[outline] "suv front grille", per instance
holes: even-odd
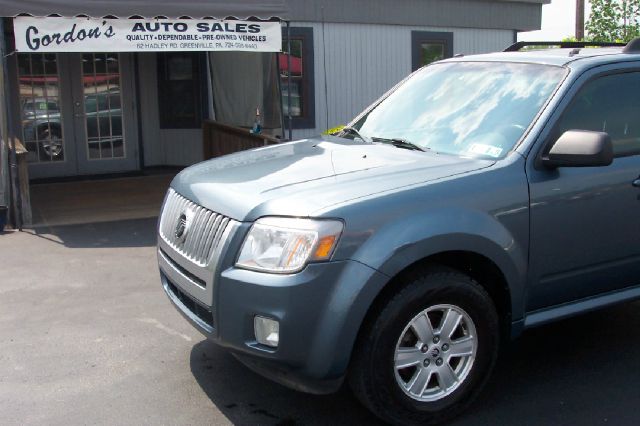
[[[173,268],[186,277],[202,288],[206,288],[206,281],[193,274],[186,269],[181,266],[172,259],[163,249],[159,249],[162,256],[166,262],[170,264]]]
[[[167,195],[161,215],[159,230],[161,238],[175,250],[199,266],[206,266],[212,254],[219,244],[223,243],[222,236],[232,220],[224,216],[196,204],[180,195],[170,188]]]

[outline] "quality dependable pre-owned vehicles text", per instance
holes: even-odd
[[[259,373],[293,388],[312,393],[332,393],[347,380],[357,397],[384,421],[401,424],[437,423],[459,414],[479,392],[494,366],[500,342],[517,336],[530,327],[640,296],[640,68],[639,41],[624,48],[552,49],[453,58],[420,69],[358,117],[338,135],[314,138],[233,154],[187,168],[174,179],[165,199],[159,226],[158,255],[163,287],[173,304],[199,330]]]

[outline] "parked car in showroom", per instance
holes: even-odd
[[[480,392],[495,364],[500,343],[518,336],[526,329],[640,296],[640,98],[640,38],[624,47],[585,48],[582,43],[567,43],[557,49],[518,50],[521,44],[501,53],[451,58],[418,70],[366,110],[336,136],[323,136],[229,155],[187,168],[174,179],[165,199],[159,224],[158,257],[163,289],[175,306],[196,328],[258,372],[293,389],[320,394],[336,391],[346,380],[360,401],[384,421],[397,424],[434,424],[458,416]]]
[[[39,160],[44,161],[61,159],[64,154],[62,114],[56,102],[42,98],[27,101],[23,105],[22,113],[24,138],[27,143],[38,142],[39,146]],[[84,113],[79,115],[85,122],[88,138],[98,138],[102,135],[101,141],[106,141],[103,135],[117,135],[116,138],[120,141],[122,133],[122,121],[121,100],[120,91],[111,91],[84,95]]]

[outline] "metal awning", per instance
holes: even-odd
[[[55,15],[67,17],[86,16],[98,18],[102,17],[113,16],[120,18],[139,17],[149,18],[162,17],[173,19],[190,17],[195,19],[210,18],[225,18],[232,17],[240,19],[257,18],[265,20],[276,18],[284,20],[288,18],[287,0],[135,0],[0,0],[0,16],[12,17],[24,14],[34,16],[50,16]]]

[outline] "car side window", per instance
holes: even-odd
[[[611,138],[615,157],[634,155],[640,153],[640,72],[630,72],[603,76],[584,84],[558,122],[554,132],[554,141],[567,130],[585,130],[607,132]]]

